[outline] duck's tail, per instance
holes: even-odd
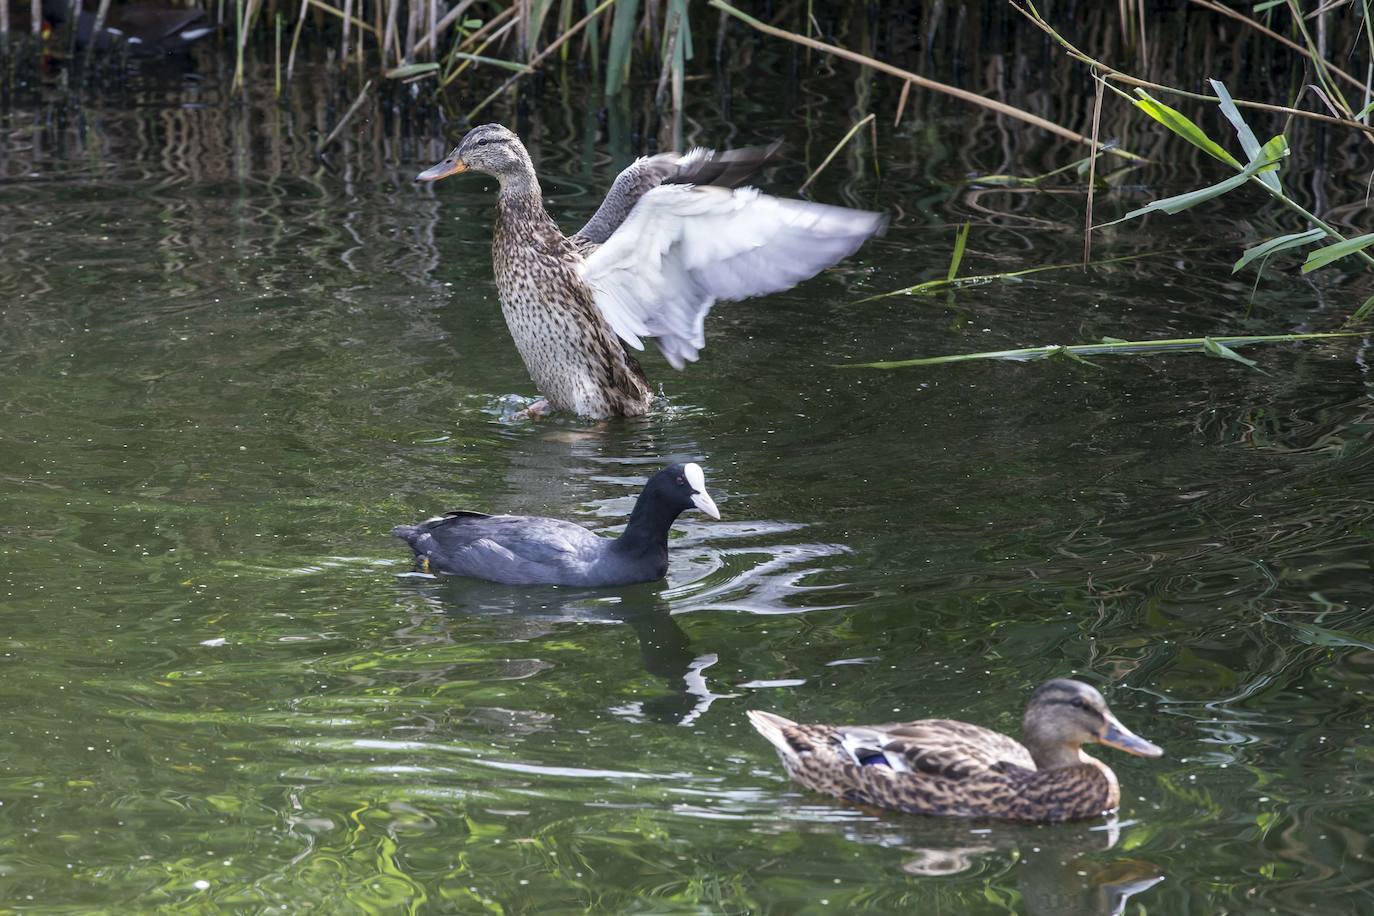
[[[798,755],[797,750],[788,738],[785,730],[796,727],[797,723],[778,715],[758,710],[748,710],[747,715],[751,725],[783,755],[784,759],[795,759]]]

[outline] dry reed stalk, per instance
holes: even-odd
[[[483,25],[463,40],[458,46],[459,50],[472,46],[500,23],[514,15],[516,11],[515,7],[510,7],[486,21]],[[505,34],[505,29],[503,28],[501,34]]]
[[[1090,155],[1085,221],[1083,259],[1083,267],[1085,271],[1090,263],[1091,249],[1091,233],[1095,191],[1095,177],[1097,154]],[[1093,149],[1097,150],[1101,115],[1101,109],[1105,86],[1104,80],[1093,73],[1095,92],[1092,119],[1092,133]]]
[[[343,69],[347,67],[349,52],[350,29],[353,6],[353,0],[343,0],[340,54],[340,64]]]
[[[79,31],[77,27],[83,0],[69,0],[68,8],[67,21],[65,28],[66,34],[66,41],[69,55],[74,58],[77,50],[76,45]]]
[[[31,5],[31,31],[33,36],[37,37],[41,35],[42,19],[42,13],[41,0],[32,0]]]
[[[518,24],[517,20],[512,20],[494,33],[471,54],[463,59],[461,63],[448,75],[440,83],[439,88],[444,89],[456,79],[463,72],[480,58],[481,52],[494,42],[502,38]],[[464,53],[454,50],[453,55]],[[529,72],[527,66],[525,72]]]
[[[767,24],[744,13],[721,0],[710,0],[710,5],[730,14],[763,33],[862,64],[892,76],[909,81],[923,88],[933,90],[1041,128],[1077,143],[1090,144],[1090,138],[1046,119],[999,101],[987,98],[972,92],[927,78],[860,53],[805,37]],[[1125,158],[1139,160],[1144,158],[1119,148],[1114,148],[1109,152]]]
[[[280,98],[282,88],[281,65],[281,42],[283,23],[282,15],[279,10],[275,15],[274,42],[274,98]]]
[[[437,36],[456,22],[477,0],[462,0],[434,24],[430,31],[416,43],[414,51],[417,53],[426,47],[431,46],[437,49]]]
[[[385,27],[381,41],[383,66],[385,66],[387,55],[391,53],[393,62],[399,66],[401,59],[401,54],[397,32],[397,23],[400,0],[386,0],[387,8]]]
[[[1105,79],[1208,103],[1219,103],[1219,98],[1137,78],[1111,67],[1081,51],[1056,31],[1040,15],[1033,5],[1022,6],[1015,0],[1009,0],[1009,5],[1028,19],[1064,48],[1069,55],[1092,68],[1101,71]],[[1233,98],[1234,104],[1240,107],[1285,114],[1310,120],[1339,125],[1362,131],[1369,139],[1374,140],[1374,128],[1352,120],[1284,106]]]
[[[359,94],[333,129],[321,144],[316,148],[316,155],[320,156],[335,140],[352,117],[365,101],[372,85],[372,80],[368,80],[363,87]]]
[[[309,6],[329,13],[337,17],[343,18],[343,14],[339,9],[332,6],[319,0],[304,0],[304,4]],[[366,31],[375,35],[375,31],[371,25],[355,17],[349,16],[349,21],[361,31]]]
[[[420,27],[418,22],[420,7],[418,2],[410,2],[408,6],[408,12],[405,45],[404,62],[410,62],[414,60],[414,47]]]
[[[679,39],[681,17],[674,8],[668,14],[671,19],[668,29],[668,35],[665,45],[665,51],[655,95],[655,103],[657,107],[662,108],[666,96],[669,80],[672,75],[673,63],[675,56],[676,44]]]
[[[1345,71],[1325,61],[1317,62],[1313,51],[1270,29],[1259,22],[1215,0],[1191,0],[1189,1],[1208,10],[1236,20],[1312,60],[1315,65],[1319,65],[1357,88],[1365,89],[1364,83]]]
[[[1148,65],[1149,53],[1148,40],[1146,32],[1145,5],[1145,0],[1137,0],[1137,7],[1140,49],[1140,58],[1142,65]]]
[[[0,4],[0,36],[8,36],[10,29],[10,15],[8,2]]]
[[[817,168],[813,171],[799,188],[798,193],[804,192],[830,163],[845,145],[867,124],[875,120],[875,115],[870,113],[852,126],[849,130],[833,148]]]
[[[371,7],[372,13],[372,28],[378,44],[379,61],[382,70],[386,70],[386,49],[380,38],[384,33],[385,18],[384,6],[381,0],[374,0]]]
[[[249,38],[251,25],[261,4],[261,0],[249,0],[245,3],[238,0],[239,11],[237,24],[238,30],[236,38],[236,57],[235,70],[231,90],[246,90],[246,85],[243,77],[244,67],[244,54]]]
[[[309,3],[301,2],[299,8],[299,12],[290,47],[286,72],[286,80],[289,85],[293,79],[295,57],[298,44],[309,6]]]
[[[84,57],[84,66],[90,66],[94,50],[97,43],[96,38],[104,27],[110,4],[110,0],[100,0],[96,15],[91,32],[91,39],[88,43]],[[41,25],[41,0],[34,0],[34,7],[39,16],[35,29],[35,35],[39,34],[38,29]],[[78,25],[73,22],[73,35]]]
[[[893,125],[895,127],[900,126],[905,107],[907,103],[910,90],[912,84],[911,81],[904,81],[902,89],[900,93]]]
[[[438,23],[437,0],[429,0],[428,8],[429,14],[428,20],[429,22],[429,28],[428,35],[436,34],[438,30]],[[417,43],[416,54],[420,51]],[[431,51],[431,59],[436,55]]]
[[[541,62],[578,33],[597,16],[616,3],[616,0],[604,0],[602,2],[527,63],[531,71]],[[522,77],[526,73],[519,73],[506,80],[503,84],[485,98],[466,115],[466,120],[471,121],[475,115]]]

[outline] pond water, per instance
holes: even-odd
[[[677,374],[656,354],[644,361],[664,403],[644,421],[510,423],[511,408],[535,393],[500,317],[490,266],[493,182],[476,177],[412,186],[457,132],[426,116],[376,109],[320,165],[310,118],[335,119],[348,94],[279,107],[260,88],[247,105],[231,101],[222,71],[204,63],[195,77],[146,71],[76,101],[50,72],[10,95],[0,121],[0,691],[0,907],[7,911],[648,912],[1194,913],[1369,912],[1374,906],[1374,765],[1368,708],[1374,681],[1374,415],[1367,339],[1246,350],[1263,371],[1193,355],[1024,364],[984,362],[895,371],[855,370],[845,363],[1052,343],[1335,328],[1359,300],[1345,275],[1230,274],[1244,244],[1296,225],[1249,197],[1097,234],[1093,256],[1162,255],[922,297],[862,298],[944,275],[958,224],[972,222],[965,275],[1073,262],[1080,256],[1084,188],[1072,180],[1033,192],[966,184],[970,171],[1032,174],[1073,160],[1074,150],[953,105],[919,101],[898,128],[886,89],[876,152],[865,134],[820,177],[815,199],[891,211],[891,231],[836,269],[785,294],[715,308],[702,361]],[[1117,818],[1052,829],[946,822],[862,810],[794,786],[743,715],[751,707],[831,723],[949,715],[1017,734],[1023,702],[1040,680],[1070,673],[1101,686],[1121,720],[1168,754],[1148,761],[1100,749],[1124,785]],[[672,458],[700,461],[724,518],[682,517],[666,583],[592,592],[415,579],[391,526],[455,507],[550,514],[606,529],[623,523],[643,479]],[[686,118],[688,141],[733,145],[784,137],[789,158],[760,184],[788,197],[855,119],[856,72],[820,67],[794,87],[733,87],[729,109],[703,91]],[[573,229],[641,141],[633,108],[588,113],[549,92],[499,116],[528,136],[553,213]],[[1097,200],[1099,219],[1223,175],[1190,158],[1140,170]],[[1359,168],[1321,177],[1324,196],[1361,200]],[[1159,142],[1142,124],[1122,141]]]

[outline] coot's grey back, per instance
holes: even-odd
[[[430,520],[417,525],[396,527],[393,533],[407,542],[417,555],[426,557],[435,572],[467,576],[508,584],[550,584],[580,586],[597,586],[623,582],[632,572],[630,565],[611,549],[614,542],[573,523],[552,518],[504,515],[491,516],[464,512]]]

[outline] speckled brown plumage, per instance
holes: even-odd
[[[537,387],[553,407],[595,417],[640,415],[648,411],[653,395],[643,371],[602,317],[585,283],[578,277],[576,265],[581,256],[573,241],[563,236],[543,207],[535,184],[532,192],[503,191],[499,198],[492,252],[496,281],[505,320],[524,362]]]
[[[1075,680],[1055,679],[1039,687],[1028,706],[1023,726],[1029,748],[1002,734],[964,722],[939,719],[871,726],[800,725],[770,713],[750,712],[751,723],[776,747],[790,777],[808,788],[853,802],[917,814],[992,818],[1036,822],[1059,822],[1093,817],[1118,807],[1120,796],[1117,780],[1110,767],[1080,751],[1082,743],[1104,743],[1140,756],[1159,756],[1160,749],[1132,734],[1116,720],[1096,690]]]

